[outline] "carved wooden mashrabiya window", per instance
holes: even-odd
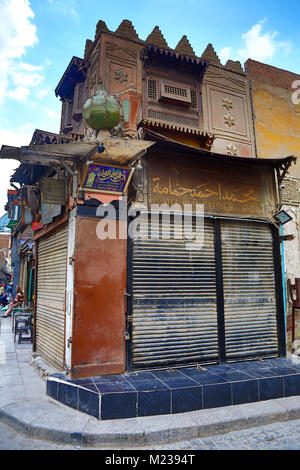
[[[148,82],[148,99],[155,100],[156,102],[157,98],[157,81],[153,79],[149,79]]]

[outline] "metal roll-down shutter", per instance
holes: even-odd
[[[68,225],[63,226],[52,233],[39,240],[38,247],[37,276],[36,326],[36,350],[45,360],[55,367],[61,370],[64,368],[64,341],[65,307],[66,276],[67,262]]]
[[[163,366],[182,363],[209,362],[218,362],[218,342],[216,296],[215,261],[213,225],[210,221],[205,221],[204,247],[197,248],[197,243],[182,239],[138,239],[133,241],[132,268],[132,369],[154,366]],[[151,221],[151,230],[162,233],[166,228],[160,219],[156,224]],[[172,230],[177,231],[173,222]]]
[[[278,355],[278,346],[276,294],[274,268],[273,242],[270,224],[245,222],[221,221],[224,301],[226,356],[228,360],[253,356],[267,356]]]

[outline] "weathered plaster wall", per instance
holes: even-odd
[[[283,207],[294,219],[283,226],[283,235],[294,235],[294,240],[284,241],[284,254],[283,258],[286,288],[288,279],[294,282],[295,277],[300,277],[300,211],[299,207],[300,197],[300,105],[293,104],[292,95],[295,90],[292,87],[293,81],[300,80],[300,76],[290,72],[266,65],[249,59],[245,64],[245,69],[250,80],[253,107],[257,153],[258,157],[285,157],[289,155],[295,155],[298,159],[297,163],[290,168],[287,176],[279,187],[280,202],[284,204]],[[287,287],[286,290],[287,322],[287,346],[290,351],[292,344],[291,301]]]
[[[292,99],[292,91],[291,82],[278,82],[279,86],[275,86],[280,75],[279,71],[276,79],[266,73],[264,79],[260,76],[260,80],[251,77],[252,97],[254,116],[257,151],[258,157],[262,158],[269,157],[284,157],[290,155],[298,156],[298,160],[296,164],[291,166],[286,181],[283,181],[284,189],[280,189],[281,200],[286,203],[290,202],[284,206],[287,211],[294,219],[283,227],[284,234],[293,234],[295,238],[293,241],[284,241],[286,275],[292,278],[296,277],[300,277],[300,245],[299,224],[300,216],[299,205],[300,175],[300,105],[293,104]],[[289,185],[289,191],[287,195],[286,190],[292,176],[293,188]],[[256,73],[256,68],[251,71],[253,77]],[[269,71],[270,66],[265,66],[266,72]],[[286,71],[282,71],[284,77]]]
[[[252,96],[255,120],[255,128],[257,151],[258,157],[284,157],[290,155],[300,156],[300,105],[293,104],[292,99],[292,90],[273,86],[265,82],[256,80],[252,80]],[[292,175],[300,178],[300,158],[296,165],[292,166],[289,172]]]

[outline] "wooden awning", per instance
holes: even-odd
[[[291,165],[297,161],[297,157],[292,155],[284,157],[274,158],[267,157],[263,158],[259,158],[255,156],[249,157],[236,156],[218,153],[208,150],[191,146],[174,140],[159,133],[145,128],[145,137],[149,140],[154,140],[157,144],[157,149],[182,153],[183,151],[187,154],[224,160],[232,162],[241,162],[248,163],[259,166],[271,165],[276,171],[279,184],[287,173]]]

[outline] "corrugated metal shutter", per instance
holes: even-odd
[[[65,306],[66,276],[67,262],[68,226],[65,225],[39,241],[38,248],[37,292],[36,315],[36,347],[37,351],[44,359],[57,368],[62,370],[64,366],[64,340]]]
[[[278,354],[278,343],[276,309],[276,298],[274,268],[273,242],[271,230],[269,224],[244,222],[222,221],[221,225],[224,299],[225,321],[226,355],[228,360],[250,356],[266,356]]]
[[[208,220],[205,224],[204,246],[200,249],[190,249],[196,245],[186,240],[140,239],[133,241],[132,304],[132,367],[137,368],[203,361],[216,362],[218,358],[218,342],[216,296],[215,263],[213,224]],[[161,222],[155,226],[152,221],[151,230],[158,231],[161,227]],[[145,228],[141,231],[145,233]]]

